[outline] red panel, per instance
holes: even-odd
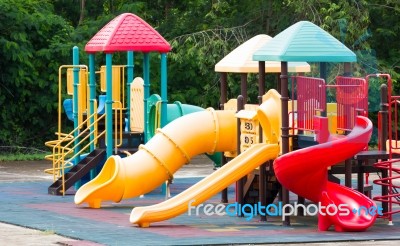
[[[120,51],[159,52],[165,53],[171,50],[170,44],[153,28],[147,23],[139,17],[130,13],[125,13],[116,17],[103,27],[85,46],[85,51],[89,53],[96,52],[104,52],[108,53]]]
[[[313,124],[314,118],[317,114],[317,111],[326,111],[326,93],[325,82],[323,79],[310,77],[296,76],[297,94],[297,119],[298,129],[303,130],[313,130],[314,128]]]
[[[336,83],[337,113],[337,118],[338,120],[337,125],[338,129],[345,130],[351,130],[355,124],[355,120],[357,115],[368,116],[368,85],[365,79],[361,78],[345,77],[338,76],[336,79]]]

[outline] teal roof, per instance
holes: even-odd
[[[277,35],[270,41],[253,53],[253,60],[258,61],[293,61],[316,62],[355,62],[357,59],[355,54],[343,44],[327,32],[311,22],[305,21],[300,21],[286,29]]]

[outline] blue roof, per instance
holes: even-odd
[[[258,61],[293,61],[316,62],[355,62],[357,59],[355,54],[342,43],[325,31],[313,23],[306,21],[300,21],[286,29],[277,35],[270,41],[253,53],[253,60]]]

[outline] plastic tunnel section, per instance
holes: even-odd
[[[137,224],[141,227],[148,227],[151,223],[166,220],[177,216],[187,211],[189,206],[197,206],[249,173],[256,168],[267,161],[275,159],[278,155],[280,151],[280,147],[277,143],[277,136],[279,136],[280,127],[279,123],[280,113],[280,95],[274,90],[270,90],[266,95],[264,102],[257,111],[257,115],[262,122],[263,130],[269,133],[265,135],[273,138],[266,143],[258,144],[252,146],[235,158],[210,175],[206,177],[196,184],[179,194],[161,203],[145,207],[137,207],[132,210],[129,222]],[[193,147],[203,144],[201,142],[193,143]]]
[[[118,202],[122,199],[135,197],[149,192],[163,184],[167,179],[172,179],[174,173],[183,165],[189,162],[192,157],[204,153],[210,153],[236,150],[237,139],[235,111],[215,111],[210,109],[205,111],[192,113],[179,118],[175,120],[163,128],[158,130],[155,136],[148,141],[145,145],[141,145],[136,153],[128,157],[122,158],[118,156],[112,156],[107,160],[98,176],[81,187],[75,194],[75,203],[80,204],[86,202],[93,208],[99,208],[103,200]]]
[[[351,133],[343,138],[335,139],[330,135],[327,142],[310,147],[291,152],[281,156],[275,160],[274,165],[275,174],[281,184],[291,191],[315,203],[320,203],[321,208],[326,208],[323,214],[319,213],[318,225],[318,229],[322,231],[328,230],[330,226],[334,225],[336,231],[363,231],[372,226],[376,218],[376,214],[365,212],[364,208],[368,209],[376,205],[373,201],[363,194],[357,191],[341,185],[328,181],[327,176],[327,168],[352,157],[367,146],[372,132],[372,123],[368,118],[357,115],[356,124]],[[335,208],[340,208],[342,205],[343,211],[334,213]],[[329,212],[327,207],[330,207]]]

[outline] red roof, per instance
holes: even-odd
[[[153,28],[146,22],[136,15],[129,13],[125,13],[116,17],[107,24],[98,32],[91,39],[85,46],[85,50],[87,53],[98,52],[104,52],[109,53],[119,51],[158,52],[169,52],[171,48],[170,44]]]

